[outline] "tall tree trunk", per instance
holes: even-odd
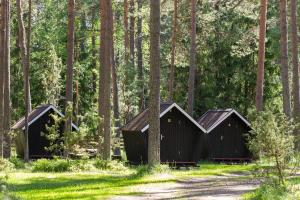
[[[264,88],[264,72],[265,52],[265,46],[266,30],[267,10],[267,0],[261,0],[260,11],[260,20],[259,39],[259,44],[258,63],[257,79],[256,84],[256,108],[258,112],[263,111],[263,94]]]
[[[176,48],[177,26],[177,0],[174,0],[174,7],[173,20],[173,24],[172,41],[171,59],[171,60],[169,80],[169,101],[173,101],[173,97],[174,83],[174,76],[175,60]]]
[[[124,41],[125,57],[125,62],[127,66],[129,59],[129,55],[128,51],[129,43],[128,26],[128,0],[124,0]]]
[[[4,138],[4,94],[4,73],[5,69],[4,60],[4,48],[0,48],[0,158],[3,158]],[[5,18],[5,11],[4,0],[2,0],[0,6],[0,45],[1,47],[4,46],[5,40],[5,22],[4,24]]]
[[[137,30],[137,36],[138,34],[137,43],[137,61],[138,73],[139,91],[139,106],[141,112],[145,107],[144,84],[144,77],[143,60],[142,41],[143,40],[142,25],[142,0],[138,0],[138,11]]]
[[[11,143],[10,130],[11,110],[10,88],[10,2],[9,0],[5,0],[5,5],[4,3],[5,9],[5,30],[6,28],[5,37],[5,44],[3,45],[5,53],[4,58],[4,67],[5,65],[4,72],[5,70],[4,77],[4,117],[5,115],[4,122],[4,156],[5,158],[9,158],[11,154]]]
[[[104,145],[100,140],[99,144],[101,152],[103,144],[103,150],[102,155],[104,160],[110,160],[111,154],[110,150],[111,150],[110,125],[110,111],[111,107],[110,100],[110,95],[111,91],[110,84],[111,75],[112,43],[113,34],[112,27],[112,4],[111,0],[100,0],[100,14],[101,22],[100,39],[101,43],[100,50],[100,70],[99,93],[99,116],[101,120],[99,126],[99,135],[104,137]]]
[[[97,59],[96,56],[97,52],[96,45],[96,33],[94,25],[96,17],[96,9],[94,6],[92,9],[92,32],[93,30],[91,38],[92,52],[92,65],[93,69],[96,69],[97,62],[96,59]],[[96,82],[97,78],[96,73],[93,73],[93,84],[92,82],[93,88],[93,92],[96,93],[96,84],[97,86]]]
[[[23,18],[23,13],[22,0],[18,0],[16,1],[17,5],[17,10],[19,38],[20,45],[19,43],[21,53],[21,57],[23,69],[24,88],[25,98],[24,97],[25,105],[25,129],[24,154],[24,160],[27,161],[29,160],[29,155],[28,134],[28,116],[31,109],[30,91],[29,72],[29,68],[28,51],[26,43],[26,35]]]
[[[153,165],[160,164],[160,120],[159,115],[160,117],[160,0],[150,0],[150,94],[149,117],[148,152],[148,162],[150,166]]]
[[[131,66],[134,67],[135,53],[135,18],[134,14],[135,10],[135,5],[134,0],[130,0],[130,58]]]
[[[287,117],[291,117],[291,109],[290,92],[289,83],[288,54],[288,48],[287,27],[287,15],[286,11],[287,7],[287,3],[286,0],[280,0],[280,53],[281,73],[281,78],[283,89],[283,105],[284,113],[285,113]]]
[[[69,143],[68,141],[69,135],[72,130],[72,125],[73,103],[73,74],[74,52],[74,29],[75,7],[75,0],[69,0],[68,3],[68,23],[67,44],[67,63],[66,84],[66,109],[65,113],[66,113],[65,136],[65,142],[64,140],[65,145],[64,156],[68,158],[69,150]]]
[[[188,111],[189,115],[193,116],[194,98],[194,89],[195,81],[196,61],[196,0],[191,0],[191,29],[190,36],[191,40],[190,49],[190,66],[189,71],[188,90]]]
[[[299,68],[298,49],[298,44],[297,25],[297,1],[295,0],[291,0],[290,4],[291,10],[291,33],[292,39],[291,37],[292,53],[293,75],[293,115],[298,121],[300,118],[300,97],[299,90],[300,92],[299,79]]]

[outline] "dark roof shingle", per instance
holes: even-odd
[[[125,131],[141,131],[144,127],[148,125],[149,108],[146,109],[137,115],[124,126],[123,126],[122,130]],[[161,103],[160,106],[160,111],[161,113],[165,111],[167,109],[173,104],[171,103]]]

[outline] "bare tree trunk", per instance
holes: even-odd
[[[267,0],[261,0],[260,11],[260,21],[259,40],[259,44],[258,63],[257,79],[256,84],[256,108],[258,112],[263,111],[263,105],[264,77],[264,72],[265,52],[265,44],[266,30],[267,10]]]
[[[29,71],[28,48],[27,50],[26,39],[26,35],[23,18],[23,13],[22,2],[21,0],[17,0],[17,12],[18,22],[19,36],[19,40],[20,44],[19,44],[21,52],[21,57],[23,69],[24,82],[24,86],[25,100],[24,98],[25,104],[25,133],[24,156],[24,160],[27,161],[29,160],[29,155],[28,134],[28,117],[31,107],[30,109],[31,104],[30,95]]]
[[[173,101],[173,97],[174,83],[174,76],[175,60],[176,48],[177,26],[177,0],[174,0],[174,6],[173,21],[173,25],[172,42],[171,59],[170,71],[169,82],[169,101]]]
[[[291,29],[292,35],[291,33],[292,39],[291,37],[292,53],[293,75],[293,115],[298,121],[300,118],[300,96],[299,92],[300,88],[299,83],[299,68],[298,49],[298,44],[297,25],[297,1],[295,0],[291,0],[290,4],[291,8]]]
[[[100,0],[100,8],[101,24],[100,39],[101,43],[100,50],[100,71],[99,94],[99,116],[101,120],[99,127],[99,136],[104,135],[103,154],[103,159],[110,160],[111,156],[111,149],[110,126],[110,111],[111,107],[110,100],[111,93],[110,82],[111,76],[112,42],[113,35],[112,26],[112,4],[111,0]],[[102,143],[100,140],[99,144],[100,148],[98,149],[102,150]]]
[[[130,32],[129,30],[130,34],[130,58],[131,66],[134,67],[135,53],[135,18],[134,14],[135,10],[135,5],[134,0],[130,0]]]
[[[4,48],[0,48],[0,158],[3,158],[4,138],[4,94],[4,73],[5,69],[4,60],[4,52],[5,54]],[[4,0],[2,0],[0,6],[0,30],[0,45],[1,47],[4,46],[5,40],[5,22],[4,24],[5,18],[5,11]]]
[[[160,164],[160,117],[159,119],[160,111],[160,0],[150,0],[150,94],[149,117],[149,123],[148,156],[148,163],[150,166]]]
[[[10,88],[10,2],[9,0],[5,0],[5,5],[4,3],[5,9],[5,25],[6,29],[5,40],[5,44],[3,45],[5,53],[4,59],[5,67],[4,72],[5,70],[4,77],[4,117],[5,115],[4,122],[4,150],[3,148],[5,158],[9,158],[11,155],[11,143],[10,130],[11,110]]]
[[[128,0],[124,0],[124,41],[125,57],[125,62],[127,66],[129,59],[129,55],[128,51],[129,43],[128,26]]]
[[[287,117],[291,117],[291,108],[290,93],[289,82],[288,55],[288,51],[287,24],[287,15],[286,11],[287,7],[287,3],[286,0],[280,0],[280,36],[280,52],[281,72],[281,78],[283,89],[283,105],[284,113],[285,113]]]
[[[190,36],[191,40],[190,49],[190,66],[189,71],[188,90],[188,111],[189,115],[193,116],[194,98],[194,87],[195,81],[196,61],[196,0],[191,0],[191,29]]]
[[[74,29],[75,7],[75,0],[69,0],[68,3],[68,24],[67,45],[67,63],[66,84],[66,112],[65,110],[66,115],[65,132],[64,131],[65,136],[65,140],[64,142],[65,144],[64,157],[68,157],[69,151],[69,143],[68,141],[69,135],[72,130],[72,125],[73,103],[73,74],[74,52]]]
[[[145,107],[145,103],[144,80],[143,58],[142,41],[143,40],[142,25],[142,0],[138,0],[138,11],[137,30],[138,37],[137,40],[137,61],[138,73],[139,91],[139,106],[141,112]]]
[[[96,68],[97,63],[96,58],[97,51],[96,48],[96,34],[94,25],[96,17],[95,14],[96,16],[96,8],[92,8],[92,32],[93,30],[91,39],[92,51],[92,62],[93,68]],[[96,85],[97,85],[96,83],[97,77],[95,73],[93,73],[93,92],[96,92]]]

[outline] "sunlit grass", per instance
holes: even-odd
[[[197,177],[213,175],[220,175],[225,173],[240,172],[245,172],[253,169],[255,165],[228,165],[207,163],[203,163],[199,167],[188,170],[170,170],[166,172],[154,173],[139,173],[137,168],[132,168],[122,171],[106,171],[84,172],[52,173],[33,173],[29,171],[19,171],[8,173],[8,188],[10,193],[15,196],[25,200],[54,199],[78,199],[82,200],[93,199],[104,199],[116,195],[129,195],[138,194],[133,188],[140,185],[160,183],[168,183],[176,181],[179,178]]]

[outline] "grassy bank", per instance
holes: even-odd
[[[89,172],[75,172],[49,173],[33,172],[26,170],[19,170],[9,173],[7,183],[10,194],[18,198],[27,200],[32,199],[38,200],[41,199],[79,199],[83,200],[92,199],[104,199],[116,195],[131,195],[136,194],[132,187],[134,186],[155,183],[172,182],[180,178],[198,177],[202,176],[219,175],[224,173],[243,172],[249,171],[253,169],[254,165],[226,165],[218,164],[204,163],[199,167],[188,170],[157,170],[153,173],[151,173],[144,167],[128,168],[122,171],[118,170],[108,170]]]

